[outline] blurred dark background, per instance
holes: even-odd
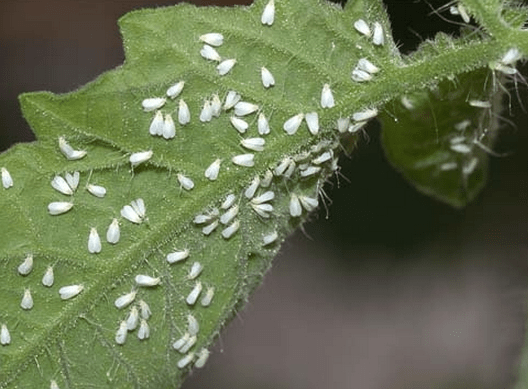
[[[480,196],[464,210],[454,210],[416,192],[387,164],[379,144],[379,125],[369,126],[369,137],[351,157],[342,157],[342,174],[346,179],[335,180],[324,189],[329,195],[328,212],[322,207],[311,223],[288,240],[263,285],[223,333],[205,369],[193,372],[183,388],[369,389],[430,388],[447,389],[508,388],[513,381],[524,332],[528,284],[528,150],[527,115],[515,101],[512,113],[515,127],[504,128],[501,140],[511,155],[505,158],[492,158],[489,184]],[[116,19],[132,9],[170,5],[175,2],[138,0],[1,0],[0,11],[0,151],[15,143],[35,139],[20,113],[16,95],[26,91],[49,90],[57,93],[71,91],[124,61]],[[440,1],[387,1],[396,40],[404,52],[412,51],[422,38],[432,38],[437,30],[456,33],[458,27],[429,13],[444,2]],[[230,5],[232,1],[192,1],[197,4]],[[526,88],[522,85],[518,93],[524,102],[528,102]]]

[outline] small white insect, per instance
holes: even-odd
[[[311,113],[306,113],[305,118],[307,125],[308,129],[312,135],[317,135],[319,131],[319,120],[317,112],[309,112]]]
[[[131,292],[121,296],[116,299],[114,303],[116,307],[116,308],[121,309],[127,306],[133,302],[136,296],[137,292],[138,291],[133,290]]]
[[[184,87],[185,83],[184,81],[179,81],[167,89],[166,94],[166,95],[172,99],[176,98],[182,91]]]
[[[189,340],[191,336],[189,333],[185,333],[181,338],[174,342],[172,346],[174,349],[179,351]]]
[[[138,304],[139,304],[141,318],[145,320],[147,320],[150,318],[151,314],[150,308],[148,304],[145,301],[141,300],[140,300]]]
[[[239,94],[234,91],[229,91],[226,97],[223,109],[227,111],[228,110],[235,106],[238,101],[240,101],[241,97]]]
[[[313,198],[306,196],[302,195],[298,197],[302,205],[306,211],[310,212],[317,208],[319,204],[317,198]]]
[[[454,144],[450,145],[450,149],[455,152],[463,154],[467,154],[471,152],[471,147],[468,146],[468,145],[461,143],[457,144]]]
[[[265,246],[270,244],[274,242],[278,239],[278,235],[277,231],[272,231],[272,232],[268,234],[263,236],[263,245]]]
[[[258,110],[259,106],[248,102],[241,101],[237,103],[236,103],[234,107],[234,109],[235,115],[240,116],[245,116],[255,112]]]
[[[72,190],[73,191],[75,191],[78,187],[79,182],[80,178],[80,173],[77,171],[72,174],[68,173],[65,174],[65,177],[66,181]]]
[[[193,189],[195,184],[194,183],[191,179],[187,177],[182,174],[178,173],[177,176],[177,178],[181,186],[186,190],[191,190]]]
[[[254,165],[254,154],[240,154],[242,155],[237,155],[233,157],[232,158],[232,162],[235,164],[239,166],[246,167],[253,167]]]
[[[476,158],[472,158],[467,164],[463,165],[462,169],[462,173],[467,176],[471,175],[475,170],[477,166],[479,161],[478,158],[474,157]]]
[[[177,367],[181,369],[185,368],[189,363],[191,363],[194,357],[194,353],[192,352],[191,352],[177,362]]]
[[[379,46],[384,45],[385,41],[384,32],[382,25],[378,22],[374,22],[373,31],[373,36],[372,41],[373,39],[373,44]]]
[[[262,135],[266,135],[270,133],[270,129],[268,120],[267,119],[263,113],[261,113],[263,112],[259,113],[257,125],[259,134]]]
[[[284,171],[283,177],[288,178],[288,179],[291,178],[296,168],[296,164],[295,161],[292,160],[289,165],[285,172]]]
[[[262,83],[265,88],[268,88],[275,85],[275,80],[271,72],[265,67],[261,67],[261,77]]]
[[[467,129],[471,124],[471,120],[467,119],[465,120],[464,120],[455,124],[454,127],[457,131],[463,131]]]
[[[308,177],[317,174],[321,171],[321,167],[315,166],[308,166],[308,167],[300,172],[300,176],[303,177]]]
[[[136,224],[142,223],[145,217],[146,211],[144,201],[140,198],[132,201],[130,205],[125,205],[121,210],[121,216],[130,221]]]
[[[217,227],[219,222],[216,220],[214,221],[208,225],[202,228],[202,233],[205,235],[210,235]]]
[[[319,165],[332,159],[333,155],[333,151],[331,150],[330,150],[323,153],[317,157],[312,160],[311,162],[316,165]]]
[[[470,100],[469,103],[470,106],[478,108],[487,109],[491,108],[492,106],[491,102],[487,101],[475,100]]]
[[[49,287],[53,286],[54,282],[54,274],[53,267],[49,266],[44,274],[44,275],[42,279],[42,284],[47,287]]]
[[[197,336],[195,335],[191,335],[191,336],[184,346],[182,346],[179,350],[179,352],[183,354],[188,352],[196,343],[197,339]]]
[[[254,204],[260,204],[273,200],[275,197],[275,195],[273,191],[268,191],[258,196],[251,199],[251,203]]]
[[[289,135],[292,135],[296,133],[301,124],[303,119],[304,119],[304,113],[300,113],[290,118],[283,124],[283,128],[285,132]]]
[[[274,170],[274,172],[275,176],[279,176],[283,175],[286,170],[293,160],[289,157],[285,157]]]
[[[466,137],[464,136],[456,136],[450,139],[450,141],[451,144],[461,143],[465,141],[466,139]]]
[[[138,310],[136,306],[132,306],[126,321],[127,325],[127,330],[132,331],[136,329],[138,324],[139,324],[139,314]]]
[[[116,333],[115,338],[115,342],[120,345],[124,344],[126,340],[128,330],[126,321],[122,321]]]
[[[88,246],[88,251],[93,254],[96,254],[101,252],[101,242],[97,229],[92,227],[89,234],[88,243],[87,248]]]
[[[233,223],[223,230],[221,234],[224,239],[228,239],[232,237],[238,230],[240,226],[240,224],[238,220],[235,220]]]
[[[259,152],[264,150],[265,143],[265,139],[256,137],[258,138],[248,138],[244,139],[240,142],[243,147],[250,150],[257,151]]]
[[[50,383],[50,389],[60,389],[56,381],[55,380],[51,380]]]
[[[22,309],[29,310],[33,307],[33,299],[31,293],[32,292],[28,289],[25,289],[23,297],[20,305]]]
[[[215,287],[209,287],[201,300],[201,305],[204,307],[208,307],[211,303],[214,296],[215,289],[213,288]]]
[[[198,281],[195,285],[194,287],[189,294],[186,299],[186,301],[188,305],[194,305],[198,298],[202,290],[202,286],[201,282]]]
[[[199,330],[199,324],[197,320],[192,314],[188,314],[187,316],[188,326],[188,331],[189,335],[193,336],[198,334]]]
[[[179,102],[178,119],[178,120],[181,125],[189,124],[190,120],[190,112],[188,106],[184,100],[180,98]]]
[[[189,257],[189,253],[190,254],[188,249],[184,249],[186,250],[177,251],[170,253],[166,256],[166,259],[169,264],[171,264],[182,261]]]
[[[114,244],[118,243],[120,239],[120,229],[118,219],[114,218],[109,226],[107,230],[106,237],[108,243]]]
[[[25,276],[29,274],[32,271],[33,267],[33,256],[32,254],[28,254],[24,260],[18,267],[18,273],[21,275]]]
[[[238,205],[235,205],[229,209],[223,214],[221,215],[220,219],[220,223],[224,224],[225,225],[229,224],[237,215],[239,211],[239,209]]]
[[[216,94],[214,94],[212,98],[211,104],[211,108],[212,114],[214,117],[219,117],[221,113],[222,105],[222,104],[218,95]]]
[[[220,207],[222,209],[226,210],[230,208],[234,204],[236,200],[236,196],[233,194],[228,194],[226,197],[226,198]]]
[[[141,319],[140,322],[140,327],[137,335],[140,340],[148,339],[150,336],[150,329],[148,324],[146,320],[145,319]]]
[[[440,166],[440,170],[443,171],[448,171],[452,170],[457,169],[458,165],[456,162],[447,162],[449,163],[445,163],[441,165]]]
[[[470,21],[470,17],[466,10],[464,6],[460,4],[459,3],[457,7],[458,13],[453,13],[453,11],[450,7],[450,10],[453,15],[460,15],[465,23],[469,23]]]
[[[73,195],[73,192],[74,193],[72,189],[68,184],[66,180],[63,177],[56,175],[51,182],[51,186],[56,190],[61,193],[65,195]]]
[[[241,133],[245,133],[249,126],[247,122],[242,119],[235,116],[231,116],[230,119],[231,123],[236,130]]]
[[[207,99],[204,103],[202,110],[198,119],[202,122],[209,122],[211,121],[213,116],[213,112],[210,101]]]
[[[145,287],[155,286],[159,285],[161,281],[159,277],[152,277],[147,275],[143,275],[139,274],[141,275],[136,275],[135,280],[135,281],[138,286]]]
[[[270,170],[266,170],[265,174],[264,172],[264,176],[261,180],[261,184],[260,182],[261,187],[266,188],[270,186],[273,179],[273,172]]]
[[[357,82],[366,82],[371,80],[372,79],[372,75],[369,73],[359,69],[355,68],[352,72],[352,79]]]
[[[369,122],[367,121],[361,121],[359,122],[351,123],[349,127],[348,128],[348,132],[350,133],[354,133],[358,131],[364,127]]]
[[[83,150],[74,150],[65,139],[64,137],[59,137],[59,147],[64,156],[69,160],[75,160],[82,159],[85,155],[86,157],[87,152]]]
[[[260,178],[257,176],[255,176],[252,181],[251,183],[246,190],[244,194],[246,198],[251,199],[253,198],[260,184]],[[222,223],[225,224],[227,223]]]
[[[262,24],[271,26],[274,22],[275,12],[275,7],[274,0],[270,0],[265,7],[261,16],[261,22]]]
[[[48,210],[51,216],[52,215],[59,215],[67,212],[73,207],[73,203],[69,202],[52,202],[48,204]]]
[[[377,73],[381,70],[366,58],[360,58],[356,67],[356,69],[358,69],[368,73],[373,74]]]
[[[322,90],[321,95],[321,99],[320,103],[322,108],[331,108],[335,106],[335,103],[332,91],[329,84],[325,83]]]
[[[208,359],[210,354],[209,350],[202,348],[198,353],[197,355],[198,357],[194,365],[195,368],[203,368],[206,363]]]
[[[504,65],[512,65],[522,58],[521,54],[517,48],[510,48],[503,56],[500,62]]]
[[[357,112],[352,115],[353,120],[357,122],[364,121],[368,120],[377,116],[378,112],[379,111],[375,108],[369,108],[371,109],[366,109],[362,111]]]
[[[1,168],[2,184],[5,190],[13,186],[13,180],[9,171],[4,167]]]
[[[204,44],[204,45],[200,51],[201,56],[205,59],[213,61],[219,62],[221,61],[221,57],[217,51],[214,48],[207,44]]]
[[[4,324],[1,325],[0,334],[0,344],[4,346],[7,345],[9,345],[11,342],[11,338],[10,333],[6,325]]]
[[[225,75],[231,71],[234,66],[237,62],[237,60],[235,59],[229,59],[222,61],[217,67],[218,74],[222,76]]]
[[[343,118],[338,118],[337,121],[337,129],[340,133],[344,133],[346,132],[348,128],[350,123],[350,119],[347,117]]]
[[[205,43],[212,46],[216,46],[217,47],[222,45],[224,37],[221,33],[208,33],[200,36],[199,39]]]
[[[302,212],[302,208],[300,203],[299,198],[296,194],[292,193],[290,197],[289,210],[291,216],[293,217],[297,217],[301,216]]]
[[[221,164],[221,160],[220,159],[216,159],[210,166],[206,169],[204,174],[206,178],[207,178],[212,181],[216,180],[218,177],[220,169]]]
[[[86,188],[88,191],[88,192],[97,197],[101,198],[105,197],[106,193],[106,188],[102,186],[92,184],[88,184]]]
[[[192,266],[188,275],[188,279],[193,280],[199,276],[203,269],[203,266],[198,262],[194,262]]]
[[[368,37],[370,37],[372,33],[370,28],[366,22],[362,19],[360,19],[355,22],[354,23],[354,28],[360,33]]]
[[[166,98],[147,98],[142,101],[142,106],[144,111],[147,112],[156,110],[164,106],[166,102]]]
[[[166,114],[164,119],[162,131],[162,135],[164,139],[171,139],[175,137],[176,133],[175,124],[173,120],[172,116],[170,113]]]
[[[60,298],[63,300],[67,300],[72,298],[80,294],[83,289],[83,285],[69,285],[60,288],[59,291]]]
[[[407,96],[402,96],[400,100],[402,105],[407,109],[409,110],[413,110],[415,107],[414,102]]]
[[[147,161],[151,158],[153,154],[153,150],[149,150],[149,151],[138,152],[131,154],[129,160],[131,164],[133,167],[138,165]]]
[[[261,204],[255,204],[251,203],[251,206],[254,211],[260,216],[266,219],[270,217],[270,213],[274,210],[272,205],[267,203]]]

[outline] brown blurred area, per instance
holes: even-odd
[[[512,115],[516,127],[504,126],[503,148],[511,152],[509,157],[492,159],[489,184],[482,194],[464,210],[454,210],[416,192],[386,163],[379,145],[379,129],[375,124],[368,129],[370,137],[351,158],[342,157],[342,177],[325,188],[332,201],[328,201],[328,213],[323,207],[311,223],[288,240],[261,288],[222,334],[205,369],[193,371],[183,388],[247,389],[386,389],[431,388],[446,389],[494,389],[511,387],[524,331],[528,285],[528,149],[527,114],[517,105],[514,93]],[[21,116],[16,96],[22,92],[38,90],[68,92],[95,78],[99,74],[122,63],[123,55],[116,19],[123,14],[136,8],[172,5],[169,1],[123,0],[71,1],[61,0],[1,0],[0,11],[0,150],[16,142],[33,140],[31,132]],[[407,51],[417,44],[416,34],[427,37],[437,29],[455,29],[450,25],[440,23],[424,2],[390,1],[389,5],[397,39]],[[523,101],[528,102],[525,86],[518,91]],[[232,4],[232,2],[195,2],[199,4]]]

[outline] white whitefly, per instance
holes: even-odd
[[[373,36],[372,38],[373,44],[379,46],[384,45],[385,41],[384,32],[382,25],[378,22],[374,22],[373,31]]]
[[[413,101],[407,96],[402,96],[400,100],[400,101],[405,108],[409,110],[411,110],[415,109],[415,106]]]
[[[250,150],[257,151],[259,152],[264,150],[265,143],[265,139],[257,137],[255,138],[247,138],[240,141],[241,145],[245,148]]]
[[[268,120],[267,119],[263,113],[261,112],[258,117],[257,125],[259,134],[262,135],[266,135],[270,133],[270,129]]]
[[[127,325],[127,330],[132,331],[137,328],[137,326],[139,323],[139,312],[136,306],[132,306],[126,321]]]
[[[87,248],[88,246],[88,251],[91,253],[96,253],[94,254],[100,253],[102,246],[101,247],[101,242],[97,229],[92,227],[89,234],[88,243]]]
[[[296,133],[301,124],[303,119],[304,119],[304,113],[300,113],[290,118],[282,125],[284,130],[288,135],[292,135]]]
[[[270,213],[273,212],[273,207],[272,205],[267,203],[261,204],[255,204],[251,203],[251,206],[254,211],[260,216],[266,219],[270,217]]]
[[[136,296],[137,292],[135,290],[124,295],[120,296],[116,299],[114,303],[116,307],[116,308],[121,309],[127,306],[133,302]]]
[[[321,99],[320,103],[322,108],[331,108],[335,106],[335,103],[332,91],[329,84],[325,83],[322,90],[321,95]]]
[[[122,321],[115,335],[115,342],[120,345],[124,344],[126,340],[128,330],[126,321]]]
[[[32,254],[28,254],[24,260],[18,267],[18,273],[21,275],[25,276],[29,274],[32,271],[33,267],[33,256]]]
[[[213,116],[213,112],[210,101],[207,99],[204,103],[203,107],[200,114],[199,119],[202,122],[209,122],[211,121]]]
[[[222,103],[218,95],[216,94],[214,94],[211,101],[211,107],[212,115],[215,117],[219,117],[221,113],[222,107]]]
[[[189,340],[191,336],[189,333],[185,333],[182,337],[175,341],[172,346],[174,349],[179,351]]]
[[[129,160],[131,164],[133,167],[138,165],[147,161],[152,157],[154,151],[150,150],[148,151],[139,152],[133,153],[131,154]]]
[[[360,19],[355,22],[354,23],[354,28],[360,33],[368,37],[370,37],[372,33],[370,28],[366,22],[362,19]]]
[[[218,177],[220,169],[221,164],[221,160],[219,159],[214,160],[205,171],[204,176],[205,174],[205,177],[212,181],[216,180]]]
[[[191,115],[190,117],[190,112],[188,106],[184,100],[180,98],[179,102],[178,117],[178,122],[182,125],[188,124],[190,121]]]
[[[20,305],[22,309],[26,310],[30,310],[33,306],[33,299],[31,293],[32,292],[28,289],[25,289],[23,297]]]
[[[141,318],[147,320],[150,318],[151,314],[152,314],[149,306],[144,300],[140,300],[138,304],[139,304],[139,307]]]
[[[77,160],[83,158],[88,153],[84,150],[77,150],[73,149],[65,139],[63,136],[59,137],[59,147],[64,156],[69,160]]]
[[[171,264],[182,261],[189,257],[189,253],[190,254],[188,249],[184,249],[186,250],[181,250],[177,251],[167,254],[166,259],[169,264]]]
[[[250,184],[247,189],[246,189],[244,194],[247,199],[252,199],[254,196],[260,184],[260,180],[259,176],[255,176]],[[224,223],[222,224],[226,224],[228,223]]]
[[[487,109],[491,108],[491,102],[487,101],[475,100],[470,100],[469,103],[470,106],[478,108]]]
[[[13,180],[11,175],[8,170],[4,167],[1,168],[2,184],[5,190],[13,186]]]
[[[264,174],[264,176],[261,180],[261,184],[260,182],[261,187],[266,188],[270,186],[273,179],[273,173],[272,171],[268,169]]]
[[[262,24],[271,26],[274,22],[275,12],[275,5],[274,0],[270,0],[265,7],[261,16],[261,22]]]
[[[178,173],[177,176],[177,178],[181,186],[186,190],[191,190],[193,189],[195,184],[194,183],[190,178],[185,176],[182,174]]]
[[[306,196],[302,195],[298,197],[302,205],[306,211],[310,212],[317,208],[319,204],[317,198],[313,198]]]
[[[73,207],[73,203],[69,202],[52,202],[48,204],[48,212],[52,215],[59,215],[67,212]]]
[[[450,149],[455,152],[463,154],[467,154],[471,152],[471,147],[465,144],[459,143],[461,144],[454,144],[450,145]]]
[[[287,169],[289,165],[293,162],[292,158],[288,157],[285,157],[276,167],[274,170],[275,177],[276,176],[280,176],[284,174],[284,173]]]
[[[177,362],[177,366],[179,369],[183,369],[184,368],[190,363],[191,363],[194,358],[194,353],[192,352],[185,356]]]
[[[295,161],[292,160],[288,166],[288,167],[284,173],[283,176],[287,178],[291,178],[296,168],[296,164]]]
[[[149,127],[149,133],[154,136],[159,136],[163,135],[163,131],[164,123],[163,115],[161,111],[157,110],[153,118]]]
[[[199,276],[203,269],[203,266],[198,262],[194,262],[191,268],[187,278],[191,280],[193,280]]]
[[[306,169],[302,170],[301,169],[300,176],[303,177],[308,177],[317,174],[321,171],[321,167],[315,166],[308,166]]]
[[[338,118],[337,121],[337,129],[340,133],[344,133],[346,132],[348,128],[350,123],[350,119],[347,117],[343,118]]]
[[[184,354],[186,353],[196,344],[197,340],[197,336],[195,335],[191,335],[187,341],[179,350],[180,353]]]
[[[458,165],[456,162],[448,162],[441,165],[440,166],[440,170],[443,171],[448,171],[452,170],[457,169]]]
[[[186,301],[188,305],[194,305],[200,294],[202,290],[202,284],[201,282],[197,282],[194,287],[189,294],[186,299]]]
[[[221,57],[217,51],[214,48],[207,44],[204,44],[204,45],[200,51],[200,55],[204,58],[208,60],[219,62],[221,61]]]
[[[462,166],[462,173],[467,176],[471,175],[475,170],[477,166],[479,161],[477,157],[473,158],[467,163]]]
[[[523,57],[522,56],[522,55],[517,48],[510,48],[503,56],[500,62],[504,65],[510,65],[514,64]]]
[[[212,46],[221,46],[223,43],[224,36],[220,33],[207,33],[200,36],[199,39],[205,43]]]
[[[253,167],[254,165],[254,154],[240,154],[242,155],[237,155],[233,157],[232,158],[232,163],[239,166],[246,167]]]
[[[271,72],[265,67],[261,67],[261,77],[262,83],[265,88],[268,88],[275,85],[275,80]]]
[[[228,59],[223,61],[218,65],[217,66],[217,70],[218,72],[221,76],[225,75],[231,71],[234,66],[237,62],[236,59]]]
[[[276,231],[272,231],[271,233],[264,235],[262,240],[264,246],[268,245],[274,242],[278,239],[278,234]]]
[[[236,200],[236,196],[233,194],[228,194],[226,197],[226,198],[222,204],[221,204],[220,208],[226,210],[230,208],[235,202]]]
[[[4,346],[7,345],[9,345],[11,342],[11,338],[10,333],[6,325],[4,324],[1,325],[0,334],[0,344]]]
[[[371,109],[366,109],[362,111],[357,112],[352,115],[353,120],[358,122],[360,121],[364,121],[368,120],[377,116],[378,112],[379,111],[375,108],[369,108]]]
[[[142,340],[147,339],[150,337],[150,328],[146,320],[145,319],[141,319],[140,322],[140,327],[137,334],[138,339]]]
[[[372,74],[378,73],[381,70],[366,58],[360,58],[356,67],[356,69],[358,69],[366,72]]]
[[[65,195],[73,195],[73,192],[74,193],[72,189],[68,184],[66,180],[62,177],[57,175],[52,179],[51,184],[52,187],[59,192]]]
[[[138,198],[138,199],[131,201],[131,205],[134,210],[138,215],[140,218],[144,218],[146,213],[146,210],[144,202],[142,198]]]
[[[49,287],[53,286],[54,282],[54,274],[53,267],[51,266],[49,266],[43,276],[42,281],[41,281],[44,286]]]
[[[466,137],[464,136],[456,136],[450,139],[450,141],[451,144],[461,143],[465,141],[466,139]]]
[[[224,239],[228,239],[232,237],[238,230],[240,226],[240,222],[237,220],[236,219],[233,223],[223,230],[222,231],[222,236]]]
[[[203,368],[207,361],[209,357],[210,353],[206,348],[203,348],[198,352],[196,362],[195,360],[194,367],[197,368]]]
[[[239,94],[234,91],[229,91],[226,97],[223,109],[227,111],[228,110],[235,106],[241,98]]]
[[[182,91],[184,87],[185,83],[184,81],[179,81],[168,88],[166,92],[166,95],[172,99],[176,98]]]
[[[255,112],[259,109],[259,106],[255,104],[247,102],[242,101],[235,103],[234,109],[235,115],[240,116],[245,116]]]
[[[465,23],[469,23],[470,21],[470,17],[465,8],[462,4],[458,4],[458,6],[457,6],[459,14],[462,18]]]
[[[204,295],[201,300],[201,305],[205,307],[208,307],[211,303],[213,299],[215,290],[214,287],[209,287]]]
[[[317,135],[319,131],[319,120],[317,112],[311,112],[305,114],[305,118],[307,125],[308,129],[312,135]]]
[[[366,82],[371,80],[372,79],[372,75],[369,73],[359,69],[355,68],[352,72],[352,79],[357,82]]]
[[[66,173],[65,176],[66,181],[72,190],[73,191],[75,191],[78,187],[79,182],[80,178],[80,173],[77,171],[76,170],[73,174],[70,173]]]
[[[120,238],[120,230],[119,223],[117,218],[114,218],[110,224],[107,230],[106,237],[108,243],[115,244],[119,242]]]
[[[197,320],[192,314],[188,314],[187,316],[188,328],[188,334],[192,336],[197,335],[199,332],[199,324]]]
[[[155,286],[159,285],[161,281],[159,277],[153,277],[146,275],[141,275],[141,274],[135,276],[135,281],[138,286],[146,287]]]
[[[219,222],[216,220],[206,226],[202,228],[202,233],[207,236],[208,235],[210,235],[217,227]]]
[[[349,133],[354,133],[358,131],[364,127],[369,122],[365,120],[366,121],[363,121],[352,123],[349,125],[348,130]]]
[[[56,381],[55,380],[51,380],[50,383],[50,389],[60,389]]]
[[[167,139],[171,139],[175,137],[176,133],[175,124],[173,120],[172,116],[170,113],[166,114],[163,123],[162,134],[163,138]]]
[[[316,165],[319,165],[332,159],[333,155],[333,153],[332,149],[321,154],[317,157],[312,160],[311,162]]]
[[[63,300],[67,300],[72,298],[76,296],[81,293],[81,292],[84,288],[83,285],[69,285],[67,286],[61,287],[58,292],[59,292],[60,298]]]
[[[142,223],[143,220],[133,208],[129,205],[125,205],[121,210],[120,212],[121,216],[133,223],[138,224]]]
[[[225,225],[230,223],[237,215],[239,211],[239,209],[238,205],[234,205],[234,206],[228,209],[225,213],[221,215],[220,219],[220,223],[221,223]]]
[[[95,196],[99,198],[101,198],[105,197],[106,193],[106,188],[102,186],[92,184],[88,184],[86,188],[88,191],[90,193]]]
[[[164,106],[166,102],[166,98],[156,97],[154,98],[148,98],[143,100],[142,103],[143,110],[146,112],[153,111],[158,109]]]
[[[293,217],[297,217],[301,216],[302,212],[302,209],[301,204],[297,195],[293,193],[292,193],[290,197],[289,210],[291,216]]]

